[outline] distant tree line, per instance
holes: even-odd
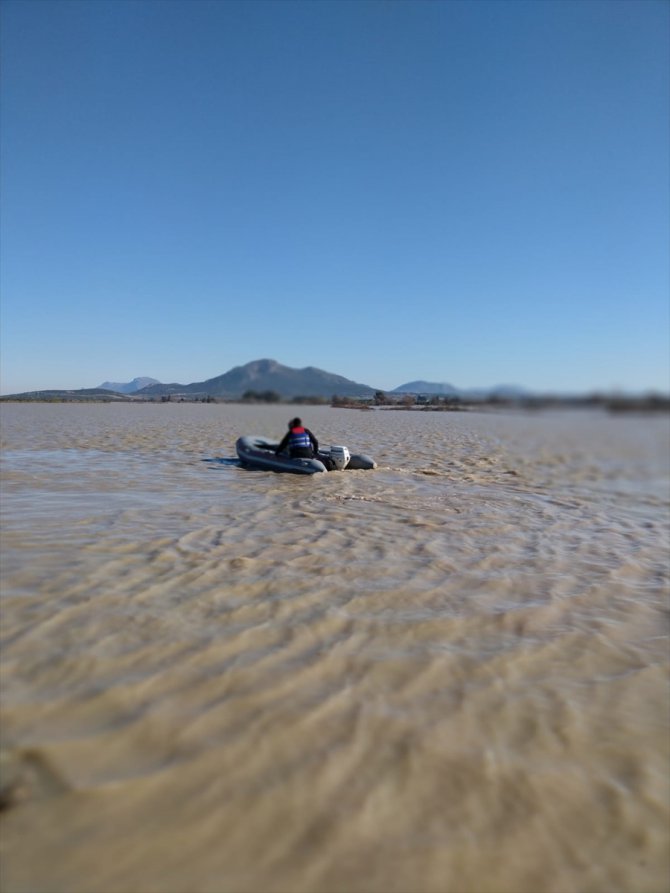
[[[265,403],[270,403],[289,402],[295,404],[313,405],[324,404],[328,402],[326,398],[319,396],[300,395],[291,398],[285,401],[279,393],[273,390],[256,391],[254,390],[246,390],[242,396],[242,402]]]
[[[630,396],[595,393],[572,397],[545,395],[517,397],[494,395],[478,400],[468,400],[455,395],[417,394],[389,394],[379,390],[369,397],[349,397],[335,394],[330,399],[315,395],[302,395],[285,399],[277,390],[246,390],[239,400],[207,394],[170,394],[140,397],[116,395],[106,395],[95,390],[27,392],[23,394],[0,396],[0,402],[127,402],[172,403],[179,402],[220,403],[235,402],[272,404],[276,403],[314,405],[329,404],[334,407],[369,410],[376,406],[388,409],[459,410],[490,406],[502,408],[510,407],[534,410],[565,407],[584,408],[601,408],[612,413],[639,412],[670,412],[670,396],[657,393]]]
[[[271,390],[260,391],[250,390],[246,390],[242,396],[242,402],[277,403],[281,401],[281,396],[277,391]]]
[[[197,395],[193,396],[185,395],[174,395],[168,394],[166,395],[161,395],[160,402],[165,403],[174,402],[178,402],[182,403],[187,402],[214,403],[218,402],[214,396],[208,394],[203,396]],[[155,398],[149,398],[149,402],[155,402]]]

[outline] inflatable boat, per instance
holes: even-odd
[[[275,454],[279,442],[272,442],[260,437],[244,436],[236,441],[236,451],[242,465],[249,468],[301,474],[311,474],[335,470],[351,469],[356,470],[367,470],[376,468],[376,462],[368,456],[360,454],[350,454],[346,446],[332,446],[327,450],[320,450],[315,458],[291,458],[287,453]]]

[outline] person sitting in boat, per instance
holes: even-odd
[[[317,439],[309,429],[303,426],[301,419],[296,417],[288,423],[288,431],[274,452],[277,454],[281,453],[288,449],[291,458],[312,458],[317,454],[319,445]]]

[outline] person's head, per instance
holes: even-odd
[[[300,418],[296,417],[290,421],[288,426],[290,429],[302,426],[302,422]]]

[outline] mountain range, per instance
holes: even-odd
[[[258,393],[273,392],[285,399],[301,397],[371,397],[382,389],[353,381],[341,376],[313,367],[298,369],[285,366],[272,359],[261,359],[234,368],[223,374],[207,380],[188,384],[159,382],[148,378],[137,378],[127,383],[104,382],[99,388],[140,397],[156,397],[182,395],[191,397],[208,395],[224,399],[238,399],[250,391]],[[386,393],[399,395],[412,394],[466,397],[473,399],[483,399],[491,395],[514,397],[522,396],[526,393],[522,389],[510,386],[500,386],[490,389],[459,389],[450,384],[416,380],[401,385]]]
[[[361,397],[372,396],[376,389],[367,385],[358,383],[341,376],[312,367],[297,369],[285,366],[272,359],[261,359],[234,368],[223,374],[207,380],[188,384],[172,383],[154,383],[135,391],[135,396],[147,397],[181,395],[188,396],[206,395],[226,399],[238,399],[250,390],[259,393],[273,391],[283,398],[308,397],[331,397],[336,394],[347,397]]]
[[[160,383],[157,379],[146,377],[138,377],[127,383],[111,382],[107,381],[98,386],[99,389],[113,391],[117,393],[132,394],[146,387]]]
[[[129,382],[106,381],[99,387],[74,390],[54,389],[18,393],[0,396],[0,401],[73,402],[124,402],[173,398],[208,402],[208,398],[223,400],[236,400],[253,397],[259,401],[295,400],[306,403],[312,398],[331,400],[335,397],[348,399],[375,398],[381,394],[397,397],[400,404],[404,395],[412,395],[425,404],[432,397],[454,398],[463,403],[517,403],[535,407],[569,405],[575,406],[602,405],[616,412],[631,410],[653,411],[670,409],[670,394],[652,392],[624,395],[608,395],[599,393],[571,394],[533,393],[516,386],[504,385],[488,388],[460,389],[448,383],[414,380],[386,391],[311,366],[301,369],[284,366],[272,359],[262,359],[232,368],[226,373],[204,381],[187,384],[172,383],[165,384],[149,377],[138,377]]]
[[[164,383],[147,376],[136,377],[130,382],[105,381],[96,388],[71,391],[53,389],[13,395],[2,399],[22,398],[27,399],[104,399],[111,400],[146,399],[181,396],[191,400],[207,397],[236,400],[252,392],[261,398],[272,393],[275,398],[288,399],[316,397],[330,399],[334,396],[349,398],[370,398],[384,389],[351,380],[345,377],[311,366],[300,369],[285,366],[272,359],[259,359],[234,368],[218,376],[202,381],[185,384],[175,382]],[[518,388],[499,387],[488,390],[461,390],[450,384],[419,380],[409,382],[385,393],[401,396],[405,394],[450,396],[480,400],[492,395],[519,397],[527,393]]]

